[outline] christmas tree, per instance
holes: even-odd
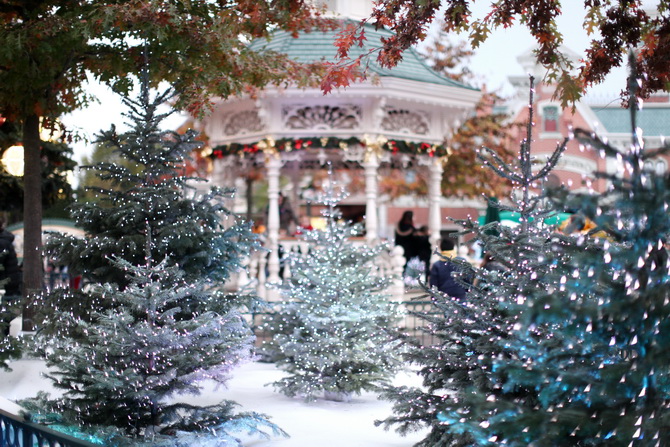
[[[70,423],[81,427],[112,445],[170,445],[235,446],[239,445],[232,433],[243,431],[268,437],[265,428],[275,435],[284,433],[259,413],[234,413],[235,402],[228,401],[205,407],[179,402],[179,396],[198,394],[202,381],[213,380],[225,385],[229,373],[237,364],[250,358],[253,337],[241,315],[235,312],[225,314],[204,310],[196,311],[187,319],[180,318],[184,303],[195,300],[205,302],[213,299],[205,283],[186,282],[184,271],[166,259],[156,266],[147,257],[147,265],[137,266],[122,260],[110,260],[115,266],[127,272],[128,283],[122,290],[115,284],[93,285],[89,292],[103,299],[113,299],[113,308],[91,314],[91,323],[60,314],[87,335],[86,340],[74,345],[66,342],[56,343],[47,363],[56,369],[46,376],[53,380],[56,387],[64,390],[64,397],[48,403],[47,408],[61,415],[63,423]]]
[[[394,341],[392,328],[398,317],[398,307],[389,301],[390,295],[385,292],[393,277],[381,275],[375,261],[386,247],[382,245],[357,244],[350,239],[362,233],[362,226],[340,221],[341,214],[335,207],[344,198],[344,193],[336,191],[331,174],[329,183],[319,200],[324,206],[322,214],[326,222],[325,229],[308,231],[302,236],[309,246],[308,252],[290,259],[292,276],[283,289],[285,299],[269,325],[270,331],[274,333],[273,339],[265,348],[288,375],[272,385],[288,396],[301,396],[308,400],[313,400],[322,395],[334,400],[344,400],[364,390],[375,390],[388,381],[401,365],[396,351],[398,343]]]
[[[567,139],[555,149],[544,165],[537,169],[532,157],[533,79],[531,78],[529,117],[526,139],[521,143],[517,165],[511,165],[491,149],[483,148],[477,156],[484,164],[513,185],[513,191],[506,205],[490,199],[490,207],[519,213],[520,224],[515,227],[504,226],[496,221],[481,226],[472,220],[458,221],[464,228],[463,233],[473,233],[488,255],[499,265],[498,269],[484,267],[475,270],[466,262],[455,259],[447,261],[455,263],[460,271],[456,278],[469,291],[465,299],[452,298],[434,288],[425,288],[433,307],[424,312],[413,312],[425,323],[423,329],[436,342],[426,347],[417,339],[408,339],[409,349],[405,359],[418,366],[424,388],[388,387],[382,396],[394,403],[394,415],[376,424],[389,428],[393,426],[402,434],[430,426],[430,432],[417,446],[425,447],[444,446],[469,446],[486,444],[480,433],[454,423],[464,419],[485,425],[489,422],[470,413],[471,395],[482,396],[485,403],[491,401],[499,405],[520,406],[533,410],[539,395],[533,388],[504,389],[502,380],[492,375],[495,360],[499,358],[519,358],[523,353],[525,337],[514,331],[520,317],[509,309],[518,298],[519,290],[551,287],[552,278],[547,274],[553,267],[544,261],[555,243],[553,227],[545,223],[557,212],[548,202],[533,194],[533,190],[553,169],[566,147]],[[474,277],[471,284],[464,279]]]
[[[87,286],[80,291],[56,291],[45,298],[52,305],[41,333],[54,385],[65,390],[64,398],[40,403],[62,415],[64,422],[96,433],[116,445],[167,445],[238,446],[238,442],[228,433],[240,429],[260,433],[263,427],[282,432],[258,414],[234,414],[232,401],[209,407],[199,407],[174,401],[185,394],[197,394],[205,378],[225,384],[229,370],[252,356],[253,335],[239,312],[254,298],[222,292],[223,283],[257,244],[248,224],[237,224],[236,219],[223,205],[224,192],[216,187],[202,194],[190,187],[182,174],[185,157],[198,145],[192,132],[184,135],[158,130],[164,116],[155,111],[170,95],[164,92],[151,101],[147,75],[143,77],[138,101],[126,99],[133,128],[120,136],[113,129],[102,134],[100,141],[114,146],[124,158],[137,165],[137,170],[106,162],[93,167],[101,178],[110,182],[110,187],[97,189],[101,200],[76,206],[72,213],[78,225],[86,230],[86,240],[61,235],[50,241],[51,256],[82,275]]]
[[[492,374],[507,394],[522,389],[534,389],[538,397],[534,405],[505,405],[473,393],[460,420],[452,420],[453,425],[474,434],[482,445],[501,445],[664,446],[669,440],[670,368],[667,355],[667,345],[670,335],[670,278],[666,245],[670,234],[668,172],[658,173],[653,162],[670,151],[670,145],[657,149],[647,149],[636,125],[637,104],[633,98],[638,84],[632,55],[629,82],[632,137],[629,147],[618,149],[589,131],[575,130],[574,135],[584,146],[597,151],[617,167],[616,172],[600,172],[595,176],[608,182],[604,192],[571,192],[560,189],[547,194],[556,206],[574,210],[578,221],[593,222],[593,228],[568,245],[559,239],[543,261],[554,286],[545,288],[520,288],[508,311],[519,316],[515,331],[520,353],[519,357],[499,357],[494,360]]]
[[[145,265],[144,241],[146,228],[150,228],[152,244],[150,257],[156,264],[166,259],[180,267],[187,281],[205,280],[214,286],[220,286],[242,267],[244,259],[260,245],[250,229],[250,222],[242,222],[225,207],[225,201],[232,197],[233,190],[214,187],[201,191],[195,186],[204,179],[185,177],[185,162],[201,144],[192,130],[182,134],[160,130],[160,124],[171,112],[159,113],[157,108],[173,96],[168,90],[150,100],[148,87],[143,85],[139,100],[123,99],[130,111],[126,114],[130,130],[120,135],[114,126],[100,135],[96,143],[112,148],[124,163],[104,162],[82,168],[94,172],[103,185],[86,188],[95,195],[96,200],[75,204],[71,210],[71,217],[88,237],[81,239],[67,234],[51,237],[46,246],[47,253],[56,265],[66,265],[71,275],[82,275],[82,283],[113,283],[123,289],[129,281],[124,270],[109,261],[111,255],[135,265]],[[82,290],[58,289],[42,302],[47,320],[40,324],[44,333],[63,329],[57,320],[49,317],[49,306],[71,312],[81,318],[87,318],[91,309],[102,310],[109,305]],[[213,304],[220,305],[222,313],[241,304],[255,305],[253,296],[224,295],[222,291]]]
[[[494,307],[495,313],[507,315],[507,331],[489,339],[490,350],[485,354],[473,349],[462,349],[458,354],[477,358],[468,369],[459,367],[460,377],[472,376],[472,371],[478,371],[479,381],[453,391],[453,383],[459,376],[452,373],[442,377],[444,384],[432,401],[422,395],[425,404],[417,409],[421,417],[432,409],[438,422],[431,433],[435,438],[423,445],[596,446],[662,446],[668,441],[668,365],[665,347],[669,333],[668,264],[665,246],[669,234],[667,173],[659,174],[646,163],[668,152],[669,147],[644,151],[641,138],[635,125],[636,105],[631,103],[632,142],[629,148],[619,150],[587,131],[578,130],[573,133],[584,145],[593,148],[620,165],[617,173],[597,173],[595,177],[607,180],[609,187],[602,193],[592,192],[578,193],[560,189],[548,191],[547,198],[556,209],[569,209],[575,212],[574,222],[593,222],[589,231],[568,236],[555,232],[548,235],[544,249],[538,252],[537,262],[526,260],[529,281],[516,273],[519,262],[505,262],[510,270],[500,282],[492,281],[487,287],[502,299]],[[411,426],[411,403],[399,401],[395,406],[405,411],[401,418],[388,419],[386,423],[400,423],[403,430]],[[497,327],[482,325],[474,332],[479,339]],[[474,325],[482,320],[474,313],[469,315]],[[499,249],[495,254],[505,261],[505,250]],[[488,240],[488,247],[501,247],[495,240]],[[631,75],[630,89],[635,91],[635,79]],[[502,242],[507,230],[499,227]],[[513,253],[519,249],[508,245],[507,250]],[[463,345],[474,345],[465,336]],[[434,380],[427,383],[438,390]],[[454,326],[446,324],[445,332]],[[524,250],[534,245],[529,241]]]

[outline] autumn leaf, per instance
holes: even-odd
[[[475,49],[490,36],[493,29],[508,27],[516,22],[527,28],[540,45],[540,49],[536,54],[538,62],[545,67],[557,70],[566,59],[560,48],[564,38],[556,23],[556,18],[563,14],[558,0],[499,0],[492,2],[483,19],[471,21],[469,8],[475,0],[440,0],[426,1],[404,0],[377,0],[372,16],[374,22],[395,32],[394,38],[387,40],[379,51],[378,61],[382,66],[392,67],[402,59],[402,52],[426,38],[425,31],[441,12],[444,32],[467,32],[471,46]],[[639,68],[646,74],[637,93],[644,98],[660,88],[670,92],[667,63],[670,58],[670,44],[665,44],[670,34],[670,19],[666,0],[657,3],[658,14],[649,14],[646,9],[640,7],[640,1],[626,1],[620,2],[593,0],[584,0],[585,14],[583,25],[589,35],[594,36],[591,48],[579,69],[580,74],[573,84],[564,80],[565,88],[561,89],[561,100],[571,101],[580,96],[575,93],[575,87],[584,89],[603,80],[612,69],[623,64],[623,56],[629,48],[637,48]]]
[[[361,57],[349,61],[337,63],[326,63],[326,72],[321,83],[321,89],[325,95],[331,92],[333,88],[346,87],[356,80],[362,79],[364,75],[360,69]]]
[[[359,27],[352,23],[347,23],[343,30],[336,34],[336,38],[334,44],[337,49],[337,58],[344,59],[348,57],[349,51],[355,43],[362,47],[366,38],[362,27]]]

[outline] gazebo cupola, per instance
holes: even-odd
[[[200,123],[201,130],[208,134],[214,167],[212,180],[217,184],[230,184],[231,171],[250,163],[265,167],[268,184],[268,231],[267,244],[271,251],[268,269],[270,281],[277,280],[279,268],[276,254],[279,241],[279,178],[283,169],[300,170],[318,167],[330,162],[334,165],[362,169],[364,174],[366,211],[365,224],[367,240],[377,240],[379,232],[378,171],[380,166],[389,165],[395,167],[426,166],[429,173],[429,225],[434,244],[439,239],[441,224],[440,209],[442,165],[448,154],[448,148],[443,145],[446,137],[472,111],[481,94],[479,90],[460,84],[433,71],[414,50],[409,50],[396,68],[386,69],[370,61],[367,80],[325,95],[318,89],[268,88],[255,98],[239,97],[215,102],[213,113]],[[296,38],[285,32],[277,32],[270,41],[254,42],[253,46],[262,46],[288,55],[299,62],[310,62],[335,59],[336,49],[333,44],[338,31],[303,33]],[[336,10],[359,18],[371,10],[371,2],[358,0],[337,0],[326,2]],[[366,47],[358,50],[379,46],[380,39],[391,33],[366,25]]]

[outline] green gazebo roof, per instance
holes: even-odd
[[[274,32],[270,41],[260,40],[254,41],[251,45],[255,51],[263,48],[285,54],[296,61],[306,63],[322,60],[335,61],[337,49],[334,44],[339,30],[334,31],[301,33],[296,39],[289,33],[282,31]],[[440,85],[476,90],[479,90],[458,82],[441,75],[429,67],[414,49],[410,49],[404,52],[402,61],[395,67],[391,69],[382,67],[377,63],[375,53],[371,56],[368,67],[369,71],[383,77],[393,77]],[[365,32],[366,40],[363,47],[353,46],[350,52],[351,56],[355,57],[381,45],[381,38],[392,36],[391,32],[383,29],[377,30],[371,25],[365,25]]]
[[[637,116],[637,126],[644,130],[643,136],[661,136],[670,134],[670,103],[665,107],[648,107],[638,111]],[[629,110],[617,107],[608,107],[604,108],[592,107],[593,111],[602,123],[608,133],[631,133],[630,114]]]

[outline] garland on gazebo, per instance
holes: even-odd
[[[350,146],[361,145],[370,149],[387,151],[395,154],[399,153],[414,154],[426,154],[432,157],[445,157],[451,153],[450,149],[444,145],[437,145],[424,142],[413,142],[401,140],[389,140],[380,136],[376,140],[362,139],[355,137],[348,138],[328,137],[307,137],[305,138],[284,138],[276,140],[267,138],[254,143],[243,144],[239,143],[231,143],[214,147],[208,156],[213,159],[221,158],[232,155],[236,155],[241,157],[250,156],[260,152],[271,154],[314,148],[348,150]]]

